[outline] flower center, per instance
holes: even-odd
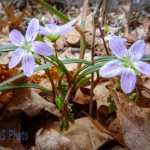
[[[24,51],[24,52],[29,53],[27,52],[31,52],[32,44],[32,42],[28,41],[25,39],[25,40],[22,47]]]
[[[123,62],[124,67],[129,68],[131,68],[133,65],[133,61],[131,57],[129,55],[128,57],[124,57],[121,61]]]

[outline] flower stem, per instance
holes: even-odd
[[[82,38],[82,47],[81,47],[79,59],[83,59],[84,57],[86,46],[86,42],[84,33],[80,27],[76,25],[75,29],[79,32]],[[80,69],[81,65],[81,63],[78,63],[77,70]]]
[[[48,77],[52,86],[54,98],[57,94],[57,91],[52,77],[50,72],[49,69],[44,69],[44,70]],[[36,63],[40,65],[42,64],[36,59]],[[44,58],[43,56],[42,58]],[[45,59],[44,60],[45,62]]]
[[[66,75],[68,82],[69,86],[71,86],[72,78],[72,77],[69,72],[61,61],[59,60],[57,52],[57,46],[55,41],[54,44],[54,49],[56,57],[56,61],[58,65],[58,69],[59,67]]]

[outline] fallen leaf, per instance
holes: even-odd
[[[48,149],[57,150],[65,149],[69,150],[82,149],[79,147],[69,139],[60,134],[59,132],[53,129],[48,130],[40,129],[36,134],[36,140],[35,145],[37,145],[31,148],[34,150],[39,150],[43,149],[48,150]]]
[[[36,137],[36,146],[34,147],[35,149],[41,147],[39,148],[46,149],[50,149],[57,150],[62,149],[62,146],[64,149],[73,150],[79,150],[77,149],[86,150],[92,150],[96,149],[103,144],[108,141],[109,136],[103,133],[97,129],[88,117],[83,117],[85,118],[76,119],[74,124],[71,124],[68,131],[60,132],[59,128],[58,127],[58,123],[56,123],[48,124],[45,128],[47,129],[42,129],[37,132]]]
[[[150,119],[146,113],[138,106],[128,98],[128,96],[124,94],[114,90],[111,88],[109,88],[112,98],[114,101],[117,107],[117,114],[123,127],[123,134],[125,142],[130,149],[135,150],[133,149],[140,150],[149,150],[150,148],[149,137],[150,139]]]
[[[0,24],[0,28],[2,28],[8,26],[9,26],[9,28],[10,30],[15,29],[19,30],[19,31],[23,32],[23,28],[21,27],[20,26],[21,23],[23,22],[25,14],[26,14],[26,9],[22,9],[24,10],[22,11],[20,16],[16,17],[15,14],[13,5],[11,4],[7,6],[5,6],[2,2],[2,5],[8,20],[6,21],[0,20],[2,24]]]
[[[50,113],[59,117],[60,116],[60,112],[59,111],[54,104],[47,101],[34,91],[34,89],[29,89],[23,88],[25,89],[21,89],[13,90],[13,94],[12,98],[7,105],[3,114],[3,116],[10,115],[8,116],[13,116],[11,115],[21,112],[19,111],[23,111],[29,116],[34,116],[40,113],[40,111],[44,109]]]

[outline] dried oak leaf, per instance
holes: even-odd
[[[46,130],[41,129],[37,132],[36,137],[36,144],[34,145],[37,145],[31,148],[34,150],[46,149],[49,150],[47,149],[58,150],[66,149],[69,150],[78,150],[80,149],[75,143],[71,142],[71,140],[65,137],[55,130],[54,129]]]
[[[90,120],[88,117],[84,117],[84,118],[77,119],[74,124],[71,124],[69,130],[61,133],[58,127],[58,123],[52,123],[48,125],[47,126],[45,129],[41,129],[37,132],[36,137],[36,146],[33,148],[37,150],[41,148],[42,149],[63,150],[61,149],[70,150],[92,150],[96,149],[103,144],[108,141],[109,136],[99,131]]]
[[[12,98],[7,105],[5,109],[5,111],[2,116],[13,116],[11,115],[21,112],[19,111],[23,111],[29,116],[34,116],[40,113],[41,110],[45,110],[54,115],[58,116],[58,117],[60,116],[60,112],[59,111],[54,104],[47,101],[38,94],[36,93],[34,89],[25,88],[23,89],[19,89],[13,90],[13,94]]]
[[[21,23],[23,22],[25,14],[26,14],[26,9],[22,9],[24,10],[22,11],[20,16],[16,17],[15,14],[14,10],[14,6],[11,4],[7,6],[6,6],[2,3],[3,8],[7,17],[7,21],[0,20],[0,28],[4,28],[3,27],[9,26],[9,28],[10,30],[15,29],[19,30],[19,31],[23,32],[23,28],[21,27],[20,26]]]
[[[142,109],[129,99],[127,95],[124,94],[114,90],[111,88],[109,88],[111,95],[117,107],[117,114],[119,118],[123,128],[123,132],[124,140],[127,146],[132,150],[149,150],[150,148],[150,141],[149,143],[150,135],[150,119],[147,113],[142,110]]]

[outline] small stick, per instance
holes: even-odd
[[[98,20],[98,25],[101,35],[105,49],[105,51],[108,57],[109,55],[109,53],[107,48],[106,43],[104,39],[104,35],[102,30],[101,27],[100,22]]]
[[[97,0],[97,7],[93,14],[93,36],[92,43],[91,58],[91,64],[93,67],[94,63],[94,51],[95,43],[95,39],[96,25],[98,21],[100,12],[100,8],[102,4],[103,0],[99,1],[100,0]],[[92,72],[91,75],[91,84],[90,99],[89,110],[89,114],[92,118],[93,106],[93,97],[94,83],[94,72]]]

